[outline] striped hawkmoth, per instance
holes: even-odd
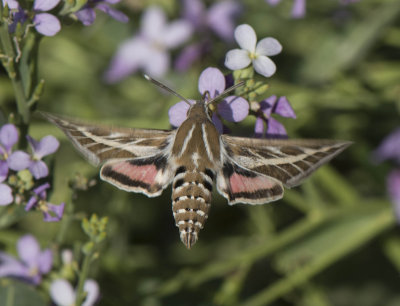
[[[190,249],[197,241],[199,232],[203,227],[208,216],[211,203],[212,190],[214,182],[219,193],[228,200],[229,204],[243,203],[250,204],[261,204],[281,199],[284,192],[283,186],[290,188],[298,185],[315,170],[349,146],[351,142],[330,140],[299,140],[261,139],[236,137],[219,133],[210,118],[209,104],[238,86],[229,89],[209,102],[205,97],[190,106],[186,120],[176,130],[132,129],[88,124],[47,113],[42,113],[48,120],[60,128],[70,139],[76,148],[94,165],[101,165],[100,178],[125,191],[142,193],[150,197],[159,196],[166,187],[172,183],[172,208],[176,225],[179,229],[181,241]],[[186,101],[183,97],[154,80],[150,80]]]

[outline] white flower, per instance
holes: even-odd
[[[272,76],[276,72],[276,67],[272,60],[268,56],[278,55],[282,49],[281,45],[275,38],[269,37],[263,39],[257,43],[257,39],[255,31],[250,25],[242,24],[237,27],[234,34],[235,38],[241,49],[230,50],[226,55],[225,64],[226,67],[232,70],[237,70],[246,68],[251,62],[256,72],[266,77]]]
[[[50,290],[50,295],[54,303],[59,306],[70,306],[75,305],[76,293],[71,284],[67,280],[63,279],[57,279],[51,283]],[[90,306],[94,305],[97,300],[99,296],[99,287],[96,281],[89,279],[87,279],[84,284],[84,291],[87,292],[87,295],[84,302],[83,301],[82,306]]]

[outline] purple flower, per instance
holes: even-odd
[[[291,15],[294,18],[301,18],[305,16],[306,4],[306,0],[293,0],[293,3]],[[267,3],[273,6],[277,5],[282,0],[266,0]]]
[[[11,9],[18,9],[19,5],[18,1],[14,0],[3,0],[2,3],[2,4],[4,8],[7,3],[8,8]]]
[[[400,169],[395,169],[397,170],[394,170],[388,175],[387,180],[387,186],[389,195],[393,204],[393,207],[396,218],[398,223],[400,224]]]
[[[212,120],[219,132],[223,134],[223,125],[219,117],[221,117],[228,121],[234,122],[238,122],[244,119],[248,115],[249,109],[248,102],[243,98],[235,96],[229,96],[219,102],[217,107],[217,111],[213,113]],[[204,70],[201,74],[199,78],[198,88],[200,93],[207,98],[212,99],[216,97],[224,91],[226,85],[225,78],[219,69],[210,67]],[[169,109],[169,119],[172,126],[178,127],[186,120],[188,111],[190,107],[185,101],[180,101]],[[196,102],[193,100],[188,100],[192,104]]]
[[[63,306],[74,305],[76,298],[76,293],[71,284],[67,280],[63,279],[56,279],[51,283],[50,288],[50,295],[54,303],[59,306]],[[99,295],[99,287],[96,281],[91,279],[87,279],[84,284],[84,291],[87,293],[85,301],[82,304],[82,306],[91,306],[95,304],[98,299]]]
[[[181,20],[174,21],[169,24],[166,21],[166,17],[163,11],[157,7],[151,7],[144,12],[141,22],[141,27],[140,34],[126,41],[120,46],[109,67],[105,74],[105,80],[110,83],[119,81],[140,69],[144,69],[145,73],[153,77],[161,77],[166,73],[170,65],[170,58],[168,50],[175,48],[180,45],[188,39],[192,32],[192,27],[187,21]]]
[[[12,189],[6,184],[1,183],[4,182],[8,175],[8,166],[6,162],[2,161],[0,161],[0,206],[10,205],[13,201]]]
[[[259,115],[256,120],[255,127],[255,136],[257,137],[282,138],[286,138],[287,134],[285,129],[283,125],[273,118],[271,115],[275,113],[283,117],[296,118],[296,116],[289,102],[285,96],[280,97],[279,99],[274,95],[260,102],[258,111]],[[268,124],[266,130],[264,123]]]
[[[34,194],[30,199],[26,205],[25,210],[28,211],[34,207],[42,211],[44,217],[44,221],[49,222],[56,222],[61,220],[64,210],[65,203],[61,203],[60,205],[55,205],[47,202],[47,195],[46,190],[51,187],[49,183],[46,183],[33,190]]]
[[[34,25],[36,30],[40,33],[46,36],[53,36],[60,31],[61,27],[60,21],[53,15],[45,12],[49,11],[56,7],[61,0],[35,0],[34,3],[33,8],[36,13],[33,19]]]
[[[0,277],[14,277],[23,279],[36,285],[41,282],[42,275],[47,273],[50,271],[52,264],[52,253],[50,249],[40,250],[40,246],[34,237],[30,235],[25,235],[18,240],[17,247],[17,251],[20,259],[17,259],[2,252],[0,252]]]
[[[212,4],[207,11],[204,4],[201,0],[183,0],[183,13],[185,20],[191,23],[193,27],[196,31],[203,32],[207,29],[210,29],[214,32],[221,38],[226,41],[233,41],[234,25],[234,21],[241,11],[241,7],[238,2],[232,1],[220,1]]]
[[[257,39],[255,31],[250,25],[242,24],[235,29],[234,36],[241,49],[230,50],[226,55],[225,64],[226,67],[232,70],[237,70],[246,68],[251,62],[256,72],[266,77],[272,76],[276,72],[276,67],[272,60],[268,56],[278,55],[282,49],[281,45],[275,38],[269,37],[263,39],[257,43]]]
[[[28,168],[31,162],[28,154],[22,151],[18,151],[12,152],[12,148],[18,141],[18,132],[16,128],[13,124],[4,124],[0,130],[0,163],[6,163],[9,168],[15,171],[19,171]],[[8,171],[4,174],[7,176]],[[5,171],[3,167],[3,172]]]
[[[374,159],[379,162],[389,159],[394,161],[400,165],[400,128],[398,128],[388,135],[382,142],[373,154]],[[387,180],[387,187],[389,195],[393,204],[394,211],[398,222],[400,225],[400,169],[395,169],[388,175]]]
[[[86,5],[82,6],[84,7],[75,13],[75,14],[80,21],[86,26],[90,26],[95,21],[96,15],[95,9],[98,9],[102,11],[118,21],[125,23],[129,21],[129,18],[123,13],[119,11],[112,8],[109,4],[115,4],[121,1],[119,0],[89,0]]]
[[[233,36],[235,24],[234,21],[241,11],[241,6],[236,1],[222,1],[212,4],[207,11],[204,4],[201,0],[183,0],[183,15],[185,19],[192,24],[194,30],[201,35],[201,40],[187,46],[183,50],[179,55],[175,63],[175,68],[180,71],[185,71],[191,67],[193,63],[207,55],[212,47],[213,43],[207,34],[211,31],[225,41],[229,42],[233,40]]]
[[[37,141],[28,135],[27,138],[32,150],[32,161],[29,167],[30,171],[35,178],[35,179],[39,179],[48,176],[48,168],[46,164],[41,160],[44,156],[54,153],[59,147],[59,143],[57,139],[53,136],[49,135],[44,137],[39,141]]]
[[[400,128],[397,128],[396,130],[391,133],[386,137],[375,151],[373,154],[374,158],[379,162],[381,162],[388,159],[392,159],[393,160],[400,165]]]

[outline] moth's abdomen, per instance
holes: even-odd
[[[199,232],[203,227],[208,216],[211,201],[213,178],[213,174],[211,171],[199,172],[187,172],[185,167],[180,167],[177,172],[173,182],[172,201],[172,207],[176,225],[179,228],[181,241],[190,249],[193,244],[197,241]]]

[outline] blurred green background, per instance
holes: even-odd
[[[215,192],[209,218],[193,250],[187,250],[181,242],[173,220],[169,187],[160,197],[150,199],[143,195],[124,192],[98,179],[98,169],[91,166],[78,154],[60,131],[37,116],[30,129],[31,135],[38,138],[51,133],[61,140],[61,146],[54,159],[54,190],[51,199],[54,204],[70,198],[68,183],[77,173],[97,180],[97,185],[79,193],[74,205],[76,211],[89,215],[94,212],[100,216],[109,216],[109,234],[98,260],[92,264],[90,276],[99,282],[101,290],[100,305],[213,305],[388,306],[400,305],[400,234],[386,190],[386,175],[394,165],[387,163],[376,165],[370,155],[387,134],[400,125],[400,0],[363,0],[344,7],[335,0],[308,0],[306,18],[296,20],[289,17],[292,1],[285,0],[275,8],[261,0],[243,1],[243,13],[237,22],[253,25],[259,38],[270,36],[280,40],[284,51],[273,59],[277,66],[277,73],[267,82],[271,85],[268,94],[287,95],[297,115],[297,120],[282,120],[291,138],[325,138],[351,140],[354,144],[329,164],[319,170],[300,187],[288,190],[282,200],[261,206],[240,205],[228,206],[225,199]],[[119,23],[100,13],[92,27],[83,27],[79,24],[65,25],[60,33],[52,38],[44,38],[40,48],[40,74],[46,81],[45,92],[38,104],[38,109],[100,123],[146,128],[169,128],[168,109],[179,100],[175,97],[161,92],[138,73],[115,85],[105,85],[101,78],[119,44],[137,31],[142,10],[149,2],[134,0],[123,0],[118,7],[132,18],[128,24]],[[235,47],[216,40],[211,53],[185,73],[171,71],[162,81],[185,97],[198,98],[197,79],[203,69],[211,65],[227,72],[223,65],[225,52]],[[60,224],[43,223],[38,213],[29,215],[14,227],[0,234],[4,237],[16,237],[30,231],[43,242],[53,239]],[[0,103],[11,110],[13,106],[13,91],[6,74],[0,74]],[[84,238],[79,221],[75,221],[69,229],[63,248],[76,248]],[[171,19],[180,17],[180,1],[152,1],[162,6]],[[254,119],[232,126],[234,135],[253,135]]]

